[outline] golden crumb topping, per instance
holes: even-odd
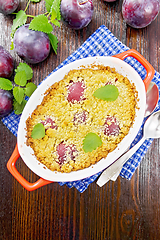
[[[26,122],[27,132],[27,145],[31,147],[34,151],[34,153],[38,160],[51,170],[55,171],[68,172],[86,168],[107,156],[109,152],[113,151],[122,140],[128,133],[133,123],[135,116],[135,109],[137,105],[137,92],[134,85],[125,77],[117,73],[114,69],[110,69],[109,67],[99,66],[98,69],[87,68],[87,69],[72,70],[60,81],[52,85],[47,91],[42,102],[33,112]],[[117,99],[113,101],[105,101],[94,96],[93,95],[96,90],[107,85],[115,85],[119,93]],[[88,133],[94,133],[99,136],[102,142],[101,146],[98,147],[90,152],[85,152],[83,148],[83,141]],[[42,123],[45,128],[45,136],[40,139],[33,139],[31,136],[33,128],[38,123]]]

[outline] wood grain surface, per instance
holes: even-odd
[[[16,144],[16,137],[0,122],[0,239],[3,240],[73,240],[126,240],[130,239],[145,240],[160,239],[160,194],[159,190],[160,186],[160,140],[154,140],[150,148],[130,181],[118,177],[117,182],[110,182],[101,188],[97,186],[95,182],[89,185],[88,189],[84,193],[80,193],[74,188],[70,189],[66,186],[61,186],[57,183],[50,184],[32,192],[25,190],[12,176],[8,171],[6,167],[7,162],[11,155]],[[160,50],[160,14],[152,24],[142,30],[134,29],[126,25],[122,18],[121,11],[122,0],[118,0],[114,3],[106,3],[102,0],[93,0],[94,6],[94,14],[91,23],[84,29],[77,31],[70,29],[62,22],[60,28],[55,27],[54,32],[58,38],[59,42],[57,56],[52,51],[47,59],[43,62],[37,65],[32,65],[33,71],[33,80],[37,85],[56,67],[79,47],[99,27],[103,24],[121,41],[129,47],[137,50],[152,64],[155,70],[159,71]],[[15,61],[15,68],[21,60],[14,51],[10,51],[10,37],[12,22],[15,16],[14,15],[6,16],[0,13],[0,45],[4,46],[12,55]],[[28,180],[33,182],[39,178],[26,167],[20,157],[16,165],[19,172]],[[45,9],[45,4],[43,0],[39,3],[35,4],[31,3],[27,12],[34,15],[44,13]],[[26,1],[21,1],[18,10],[25,9]]]

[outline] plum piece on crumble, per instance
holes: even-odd
[[[88,112],[87,111],[83,111],[81,112],[77,112],[74,116],[74,120],[73,120],[75,125],[78,124],[85,124],[86,121],[88,116]]]
[[[73,160],[74,162],[74,160],[77,155],[77,150],[75,146],[76,145],[67,145],[62,142],[57,146],[57,151],[59,163],[61,165],[69,161],[69,160]]]
[[[117,120],[114,116],[107,116],[104,126],[105,126],[104,130],[104,134],[108,136],[112,136],[110,135],[117,136],[119,134],[119,130],[120,130],[119,124]]]
[[[83,100],[84,100],[84,96],[82,95],[84,95],[85,85],[83,82],[79,81],[80,82],[72,82],[70,86],[69,84],[68,91],[68,98],[67,96],[68,101],[72,103],[79,102]]]
[[[46,129],[51,128],[57,130],[58,126],[56,125],[54,120],[51,119],[53,118],[48,117],[43,121],[40,122],[44,125],[44,126]]]

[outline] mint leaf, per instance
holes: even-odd
[[[55,19],[60,20],[61,18],[60,6],[61,0],[54,0],[51,7],[51,19],[52,19],[54,15],[55,17]]]
[[[118,88],[114,85],[109,85],[111,84],[107,85],[103,87],[101,87],[94,92],[93,95],[94,96],[99,99],[107,101],[115,101],[118,97],[119,93]]]
[[[21,114],[27,102],[24,98],[21,103],[20,105],[14,98],[13,105],[15,114],[19,115],[20,114]]]
[[[60,22],[57,20],[51,20],[52,23],[56,26],[60,27]]]
[[[11,30],[11,37],[13,37],[15,32],[17,28],[26,23],[27,19],[27,17],[26,13],[22,10],[21,10],[16,14],[16,18],[13,20],[13,24]]]
[[[21,86],[25,86],[27,82],[27,78],[26,73],[23,69],[22,71],[17,72],[15,76],[14,80],[16,84]]]
[[[48,22],[48,18],[44,15],[39,15],[35,17],[34,18],[31,22],[29,26],[29,29],[31,29],[36,31],[40,31],[45,33],[49,33],[53,31],[53,29],[52,25]]]
[[[54,7],[53,10],[51,7],[51,21],[55,20],[57,16],[57,14],[55,10],[54,11]]]
[[[13,95],[16,101],[20,104],[21,104],[24,98],[24,89],[19,87],[14,87],[13,91]]]
[[[32,131],[31,135],[33,139],[39,139],[44,137],[45,135],[45,129],[43,124],[41,123],[39,123],[35,125]]]
[[[0,78],[0,89],[7,90],[12,90],[13,86],[12,87],[12,82],[9,80],[5,78]]]
[[[25,63],[19,63],[19,67],[18,65],[17,69],[15,69],[16,74],[17,73],[20,72],[24,70],[25,71],[27,80],[30,80],[33,76],[33,71],[31,67]]]
[[[48,12],[52,11],[51,10],[52,5],[54,0],[45,0],[45,5]]]
[[[102,145],[102,141],[101,138],[96,134],[91,132],[87,134],[83,141],[83,149],[85,153],[90,152],[91,152],[97,148],[98,147]]]
[[[57,55],[58,41],[58,40],[56,36],[51,33],[48,33],[49,39],[53,49]]]
[[[25,94],[29,97],[30,97],[37,87],[34,83],[30,82],[28,83],[27,84],[24,90],[25,90]]]

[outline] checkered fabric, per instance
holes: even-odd
[[[65,65],[78,59],[79,59],[91,56],[111,56],[130,49],[120,42],[103,24],[86,40],[80,48],[79,48],[71,55],[57,67],[54,71],[58,70]],[[126,163],[123,167],[120,174],[124,178],[130,180],[135,171],[139,165],[145,154],[152,143],[152,139],[147,139],[144,143],[130,159]],[[101,173],[95,175],[85,179],[79,181],[69,182],[61,182],[59,183],[61,186],[65,184],[70,188],[74,186],[77,189],[82,193],[86,190],[90,183],[92,183]],[[18,127],[20,116],[15,115],[13,111],[10,115],[2,119],[2,121],[13,134],[17,136]],[[129,64],[138,72],[143,80],[146,74],[146,71],[142,65],[135,59],[131,57],[128,57],[124,60]],[[156,72],[152,81],[154,81],[158,86],[160,91],[160,73]],[[132,144],[132,146],[140,140],[142,136],[142,132],[143,124]],[[160,109],[160,100],[155,110],[156,111]]]

